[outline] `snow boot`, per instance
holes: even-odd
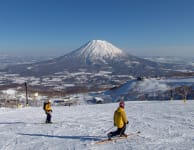
[[[106,135],[108,136],[108,140],[111,140],[112,135],[113,134],[109,133]]]

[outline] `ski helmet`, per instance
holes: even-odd
[[[124,108],[125,102],[124,104],[124,100],[121,100],[119,104],[120,107]]]

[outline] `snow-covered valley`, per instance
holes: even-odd
[[[148,149],[146,150],[160,149],[193,150],[194,146],[194,101],[190,100],[185,103],[182,101],[138,101],[126,102],[125,110],[129,121],[129,124],[125,133],[134,133],[141,130],[140,136],[132,136],[127,139],[123,139],[116,142],[98,145],[94,144],[98,140],[106,138],[106,134],[107,130],[113,127],[113,116],[114,110],[118,107],[118,103],[114,103],[94,105],[77,105],[69,107],[53,106],[53,111],[52,118],[53,124],[44,124],[45,118],[46,117],[41,107],[30,107],[17,109],[1,108],[0,111],[0,138],[1,136],[0,145],[0,150],[33,150],[37,149],[42,150],[62,150],[60,149],[69,150],[106,150],[110,149],[113,150]],[[116,130],[114,128],[110,130]]]

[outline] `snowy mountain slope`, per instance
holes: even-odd
[[[107,91],[104,92],[105,95],[110,95],[110,96],[112,99],[112,101],[116,101],[122,97],[128,94],[131,89],[132,91],[133,87],[132,85],[136,83],[138,81],[134,80],[130,80],[123,84],[118,87],[116,87]]]
[[[116,101],[121,97],[123,97],[128,100],[138,100],[143,95],[147,95],[148,97],[150,93],[152,95],[159,92],[163,93],[171,89],[170,85],[167,84],[167,80],[158,80],[155,78],[152,78],[148,79],[144,79],[141,81],[135,80],[137,79],[131,80],[123,84],[116,88],[109,90],[103,93],[106,95],[108,95],[113,99],[111,100]],[[168,98],[169,100],[169,97]]]
[[[108,71],[113,73],[111,74],[125,75],[129,75],[138,76],[147,75],[152,76],[165,74],[170,72],[170,66],[154,62],[137,57],[126,53],[122,50],[118,48],[110,43],[106,41],[98,40],[92,40],[85,44],[79,48],[63,56],[58,57],[51,60],[39,62],[38,63],[30,64],[15,66],[7,67],[4,71],[8,73],[15,73],[19,74],[23,76],[40,76],[54,74],[60,72],[66,71],[73,72],[77,72],[81,69],[83,69],[87,72],[91,72],[95,73],[101,71]]]
[[[80,57],[88,61],[92,62],[98,60],[103,61],[101,60],[107,61],[104,59],[114,59],[114,58],[118,59],[120,56],[121,58],[124,57],[124,59],[126,55],[125,52],[106,41],[98,40],[94,40],[90,41],[78,49],[69,54],[70,55],[74,55],[78,57]]]
[[[178,99],[183,99],[183,95],[185,91],[187,98],[192,98],[193,96],[192,90],[190,91],[183,88],[185,87],[189,87],[189,88],[193,89],[194,85],[194,79],[193,77],[189,77],[183,78],[185,77],[181,78],[170,78],[164,79],[166,78],[161,79],[153,78],[146,78],[141,81],[134,79],[136,80],[130,80],[127,82],[113,89],[103,92],[103,95],[108,95],[106,96],[111,97],[112,101],[117,101],[120,97],[124,97],[127,100],[151,100],[155,99],[159,100],[159,99],[163,100],[167,100],[171,98],[171,89],[172,91],[172,95],[176,100],[178,96],[180,98]],[[178,88],[181,88],[182,86],[182,90],[179,91],[174,89]]]
[[[121,140],[115,143],[111,143],[98,145],[94,145],[94,142],[106,137],[106,131],[113,126],[112,118],[114,110],[118,107],[118,103],[98,105],[83,105],[68,107],[53,107],[53,120],[54,124],[42,124],[45,119],[45,115],[41,107],[35,108],[31,107],[19,109],[8,109],[0,108],[0,117],[1,118],[0,125],[0,137],[1,135],[0,146],[0,150],[32,150],[36,149],[43,150],[89,150],[93,149],[100,150],[105,150],[109,149],[114,150],[127,150],[131,149],[136,150],[142,149],[146,150],[155,149],[165,149],[188,150],[194,149],[194,135],[192,131],[194,130],[194,114],[193,109],[194,101],[188,101],[184,104],[183,101],[166,101],[164,102],[156,101],[150,102],[126,102],[126,107],[125,107],[129,122],[126,133],[131,132],[141,131],[140,136],[129,137],[127,140]]]

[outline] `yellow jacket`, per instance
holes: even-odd
[[[125,125],[123,124],[126,124],[128,120],[127,119],[126,114],[124,108],[118,107],[116,111],[114,113],[114,124],[118,127],[116,128],[121,128]]]
[[[52,103],[47,103],[45,107],[45,111],[48,112],[52,111],[51,104]]]

